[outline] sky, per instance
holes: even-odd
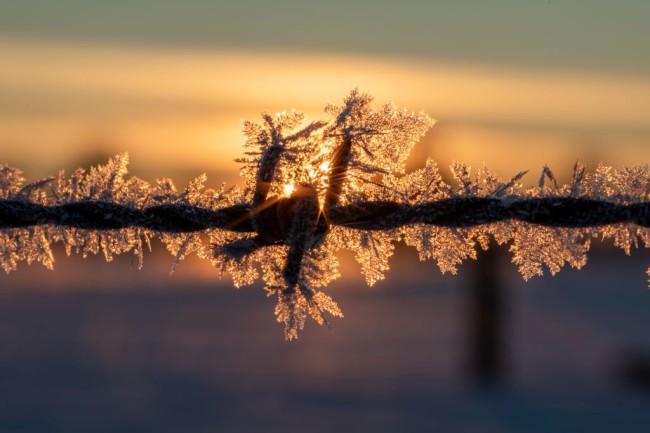
[[[647,20],[650,10],[649,2],[627,0],[616,2],[598,0],[580,1],[417,1],[345,0],[325,1],[265,0],[210,1],[206,0],[170,1],[117,0],[109,2],[75,0],[41,1],[3,1],[0,27],[4,36],[156,46],[201,47],[215,49],[247,49],[271,51],[359,53],[383,56],[416,57],[465,63],[494,63],[541,68],[569,67],[583,70],[596,69],[644,74],[650,73],[650,57],[643,55],[644,42],[650,38]]]
[[[496,1],[492,2],[272,1],[128,1],[96,2],[63,0],[55,2],[26,0],[0,2],[0,107],[0,161],[23,167],[28,177],[41,176],[102,159],[116,152],[129,151],[134,172],[148,178],[176,175],[180,180],[205,171],[216,181],[237,181],[237,165],[231,161],[241,154],[241,119],[257,119],[261,111],[273,112],[296,108],[317,119],[327,101],[338,102],[355,86],[374,95],[379,105],[390,101],[414,111],[425,111],[439,122],[416,148],[410,165],[417,166],[426,157],[436,158],[442,167],[456,159],[478,166],[485,164],[506,176],[527,168],[538,171],[546,162],[560,171],[569,169],[578,158],[594,164],[599,160],[616,166],[650,161],[650,56],[644,55],[650,35],[650,3],[639,1]]]

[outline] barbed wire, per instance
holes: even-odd
[[[51,268],[53,263],[51,244],[62,241],[67,252],[96,253],[103,251],[108,261],[115,254],[131,252],[142,262],[144,244],[157,235],[175,257],[173,268],[190,252],[209,260],[222,272],[229,272],[236,287],[254,282],[260,268],[269,294],[277,294],[276,318],[285,325],[285,337],[295,339],[308,315],[321,324],[326,322],[323,312],[343,316],[335,302],[320,289],[339,276],[336,251],[352,249],[369,286],[383,278],[396,240],[417,247],[420,259],[434,259],[442,271],[455,273],[457,264],[476,256],[476,244],[487,250],[491,238],[508,245],[524,279],[541,274],[543,265],[554,274],[566,263],[578,269],[585,264],[591,238],[610,239],[629,254],[631,246],[650,246],[650,169],[647,165],[615,170],[601,164],[592,174],[576,162],[571,183],[560,186],[548,166],[543,169],[537,187],[525,189],[520,182],[526,171],[504,182],[484,167],[474,176],[469,166],[456,162],[450,167],[457,186],[446,184],[432,159],[422,168],[405,174],[405,161],[411,148],[434,122],[426,115],[397,110],[389,103],[377,111],[370,106],[372,98],[353,89],[342,106],[328,105],[325,109],[331,120],[313,122],[301,128],[304,116],[298,112],[263,115],[263,123],[244,122],[246,154],[242,174],[247,182],[244,189],[204,190],[205,175],[200,176],[179,193],[168,178],[153,185],[134,177],[126,179],[128,155],[118,155],[105,165],[76,171],[69,177],[49,178],[25,185],[20,171],[8,166],[0,167],[0,266],[9,273],[19,261],[40,262]]]
[[[523,198],[507,196],[501,199],[478,197],[460,197],[410,205],[395,202],[377,201],[361,202],[351,205],[334,207],[329,210],[327,220],[329,224],[363,230],[386,230],[413,224],[425,224],[444,227],[467,228],[501,221],[516,220],[541,226],[582,228],[624,223],[630,223],[650,228],[650,203],[619,204],[606,200],[566,197]],[[179,233],[198,232],[210,229],[220,229],[238,232],[256,232],[251,216],[259,213],[250,205],[236,205],[214,210],[184,204],[169,204],[140,208],[107,202],[86,200],[54,206],[43,205],[22,200],[0,200],[0,229],[50,225],[92,230],[112,230],[131,227],[137,227],[163,233]],[[279,215],[275,212],[280,209],[291,209],[283,202],[296,201],[296,197],[276,199],[267,212],[266,226],[277,224],[276,219],[287,219],[290,215]]]

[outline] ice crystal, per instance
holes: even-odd
[[[364,188],[368,191],[367,195],[373,198],[410,204],[414,204],[446,198],[451,195],[451,188],[443,180],[435,161],[427,159],[424,167],[399,177],[392,175],[385,176],[381,184],[369,184]]]
[[[0,169],[0,199],[9,199],[17,194],[25,180],[22,175],[22,171],[4,164]]]
[[[407,245],[415,247],[418,251],[420,260],[432,259],[436,262],[442,273],[450,272],[455,275],[457,272],[457,266],[468,258],[476,259],[475,243],[468,231],[464,229],[430,226],[422,224],[404,226],[401,231]]]
[[[303,329],[307,316],[311,317],[320,325],[327,323],[324,314],[326,312],[336,317],[343,317],[343,313],[335,302],[327,295],[322,292],[308,293],[289,291],[277,289],[278,290],[269,290],[269,295],[277,292],[278,302],[275,309],[277,321],[284,324],[285,332],[285,338],[291,340],[298,337],[298,331]]]
[[[413,146],[434,123],[425,113],[414,114],[405,110],[399,110],[391,103],[384,105],[378,110],[373,109],[371,105],[373,99],[370,95],[354,90],[344,100],[341,106],[330,104],[325,108],[325,112],[333,118],[333,122],[326,132],[328,137],[338,141],[346,137],[351,137],[351,147],[350,160],[352,169],[362,172],[379,173],[403,173],[406,160]]]
[[[547,267],[552,275],[557,274],[566,262],[573,267],[579,269],[586,264],[586,253],[589,249],[590,239],[585,239],[581,230],[562,228],[539,227],[520,223],[513,223],[515,227],[513,242],[509,250],[513,253],[513,262],[519,266],[519,271],[526,280],[536,275],[543,276],[543,264]]]
[[[394,231],[365,231],[340,227],[333,229],[332,235],[337,241],[338,249],[346,249],[354,252],[356,261],[360,264],[362,273],[367,284],[371,286],[377,282],[384,279],[384,274],[389,268],[388,262],[394,251],[394,246],[393,241],[398,238]]]
[[[354,90],[339,104],[327,104],[325,120],[305,123],[305,115],[296,111],[262,115],[262,122],[243,122],[246,152],[241,173],[246,182],[245,188],[205,188],[205,173],[180,190],[166,177],[153,184],[127,175],[128,156],[122,153],[100,166],[27,184],[20,171],[6,165],[0,167],[0,265],[5,272],[15,271],[20,261],[53,267],[52,243],[62,242],[67,254],[103,254],[108,262],[117,254],[131,253],[140,268],[151,238],[159,237],[173,257],[171,271],[189,254],[196,254],[233,279],[236,288],[254,283],[261,275],[267,294],[276,298],[275,316],[284,326],[286,339],[295,339],[309,316],[321,325],[327,323],[327,316],[343,317],[340,307],[322,289],[339,276],[337,252],[346,249],[352,251],[369,286],[384,278],[397,241],[416,248],[421,260],[433,260],[442,272],[455,274],[461,262],[476,258],[477,248],[487,249],[493,241],[508,246],[523,278],[557,272],[566,264],[576,268],[583,267],[593,238],[609,239],[629,255],[632,247],[650,247],[647,205],[650,199],[650,169],[645,165],[615,170],[601,163],[593,173],[577,162],[570,182],[560,186],[550,168],[544,166],[535,188],[524,188],[520,182],[526,171],[504,181],[484,167],[477,171],[457,161],[450,168],[452,182],[446,183],[435,162],[429,159],[422,168],[405,174],[405,162],[412,147],[434,122],[425,114],[396,109],[391,103],[375,109],[370,95]],[[579,206],[591,206],[604,223]],[[610,213],[617,211],[628,217],[612,221]],[[566,219],[575,205],[575,219]],[[634,209],[641,217],[629,217]]]

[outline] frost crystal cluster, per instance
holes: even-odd
[[[179,192],[170,179],[162,179],[153,185],[135,177],[127,178],[127,154],[115,156],[106,165],[26,184],[19,170],[6,166],[0,167],[0,265],[7,272],[15,270],[19,261],[39,262],[51,269],[53,265],[52,242],[62,242],[68,254],[103,254],[108,262],[116,254],[131,253],[142,267],[143,252],[152,237],[159,237],[174,257],[173,268],[189,254],[196,254],[231,276],[236,287],[251,284],[262,275],[268,295],[278,298],[275,314],[289,340],[296,338],[308,315],[320,324],[327,323],[327,315],[343,317],[340,308],[322,289],[339,275],[336,251],[352,249],[369,286],[383,279],[396,242],[401,241],[418,249],[420,260],[434,260],[442,272],[456,273],[457,266],[468,258],[476,258],[477,248],[487,249],[491,238],[499,244],[507,244],[524,279],[542,274],[545,266],[553,275],[567,263],[576,269],[584,266],[592,238],[609,238],[629,255],[632,246],[650,246],[650,171],[646,165],[616,171],[601,164],[593,174],[577,163],[570,184],[559,186],[551,170],[544,167],[537,187],[525,189],[520,183],[525,171],[505,182],[484,168],[474,174],[462,163],[452,164],[453,185],[444,181],[434,161],[428,160],[423,168],[405,174],[405,161],[412,147],[434,123],[428,116],[396,109],[391,103],[375,110],[370,96],[353,90],[340,105],[327,105],[326,120],[305,124],[303,114],[295,111],[263,116],[260,123],[244,122],[246,157],[241,159],[246,188],[205,189],[203,174]]]

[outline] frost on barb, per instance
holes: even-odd
[[[316,135],[323,126],[324,122],[314,122],[301,128],[304,117],[303,113],[295,111],[278,113],[274,116],[262,113],[263,124],[247,121],[243,121],[243,131],[246,138],[244,145],[248,150],[247,157],[236,160],[244,164],[240,174],[246,179],[248,191],[254,192],[253,201],[258,205],[269,196],[279,196],[283,194],[283,186],[290,184],[306,181],[309,175],[309,168],[317,167],[324,161],[319,161],[324,152],[319,145],[320,138]]]
[[[270,295],[277,294],[278,302],[275,308],[275,313],[277,321],[284,324],[285,339],[289,340],[298,339],[298,331],[304,329],[305,321],[308,315],[320,325],[327,323],[324,317],[324,311],[336,317],[343,317],[343,314],[336,303],[327,295],[321,292],[289,291],[277,289],[267,289]]]
[[[310,289],[315,289],[325,287],[335,280],[340,277],[339,268],[339,261],[335,254],[337,250],[334,237],[330,236],[318,247],[310,249],[304,259],[303,266],[301,272],[300,278],[304,286]]]
[[[434,123],[425,113],[412,113],[405,110],[397,110],[393,103],[386,104],[376,111],[371,105],[373,99],[369,94],[361,93],[357,90],[353,90],[345,99],[342,106],[330,104],[325,108],[325,112],[334,120],[326,135],[336,140],[346,136],[352,139],[352,151],[350,157],[353,169],[357,169],[361,172],[380,173],[403,173],[406,160],[413,146]]]
[[[256,267],[256,263],[262,260],[265,252],[267,248],[261,248],[250,235],[234,234],[219,230],[210,233],[209,237],[212,248],[212,253],[209,259],[214,267],[220,271],[221,275],[229,273],[236,288],[252,284],[258,279],[259,273]]]
[[[304,258],[300,276],[299,283],[296,287],[287,288],[282,277],[282,272],[287,253],[287,247],[271,247],[271,251],[267,252],[266,259],[261,262],[265,286],[268,296],[277,295],[277,304],[275,308],[275,314],[278,322],[283,323],[285,330],[285,338],[289,340],[298,338],[298,331],[303,329],[307,317],[311,317],[320,325],[327,323],[325,313],[335,317],[343,317],[343,313],[333,299],[317,289],[328,284],[339,276],[337,259],[329,250],[332,246],[322,246],[319,248],[310,250]]]
[[[332,119],[331,124],[325,131],[325,140],[333,150],[329,185],[331,192],[335,196],[328,200],[333,205],[340,201],[344,203],[355,197],[354,185],[372,182],[372,177],[376,175],[403,174],[406,160],[413,146],[435,122],[425,114],[397,110],[393,104],[386,104],[378,110],[373,109],[371,96],[355,89],[345,98],[342,106],[330,104],[324,110]]]

